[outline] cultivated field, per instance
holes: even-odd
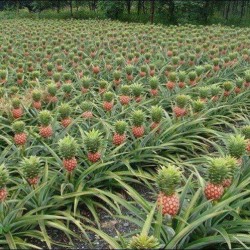
[[[207,247],[250,248],[250,177],[248,153],[250,149],[250,29],[219,26],[158,26],[95,20],[81,21],[60,21],[15,19],[1,21],[0,28],[0,248],[21,249],[47,247],[74,245],[73,240],[79,238],[91,248],[94,243],[93,235],[98,235],[112,248],[148,249],[163,247],[167,249],[180,248],[190,249]],[[101,215],[104,211],[116,222],[114,235],[103,229]],[[130,230],[124,231],[117,229],[117,223],[129,223]],[[51,234],[52,228],[62,235],[63,241],[55,240]]]

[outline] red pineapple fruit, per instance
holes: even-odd
[[[38,118],[41,125],[39,133],[43,138],[47,138],[52,136],[53,134],[53,130],[51,125],[52,117],[50,111],[46,110],[44,110],[39,113]]]
[[[92,103],[89,102],[89,101],[85,101],[80,104],[82,105],[80,105],[83,112],[82,115],[83,118],[88,119],[92,118],[93,117],[92,108]]]
[[[104,93],[103,99],[104,99],[103,105],[103,109],[106,111],[111,111],[112,107],[113,109],[114,101],[114,94],[112,92],[108,91],[109,92]]]
[[[247,70],[245,73],[245,80],[244,85],[246,88],[250,87],[250,70]]]
[[[17,121],[13,123],[12,127],[15,134],[14,137],[14,141],[16,145],[24,145],[26,143],[27,139],[27,134],[24,132],[25,128],[25,123],[22,121]]]
[[[70,136],[68,136],[58,141],[60,155],[63,157],[63,165],[65,169],[69,172],[71,172],[76,168],[77,164],[76,156],[78,147],[76,140],[72,137]]]
[[[128,105],[131,99],[130,95],[131,91],[131,89],[129,85],[125,85],[121,86],[121,95],[119,97],[120,103],[123,105]]]
[[[40,158],[35,156],[31,156],[28,158],[24,158],[21,164],[23,174],[25,178],[28,182],[31,185],[35,185],[37,184],[39,180],[39,176],[41,173],[41,165]]]
[[[144,77],[147,76],[148,71],[148,67],[146,65],[142,65],[141,67],[140,74],[139,72],[140,77]]]
[[[41,92],[38,90],[34,90],[32,93],[33,104],[32,105],[35,109],[40,110],[42,106],[41,100],[42,96]]]
[[[249,155],[250,153],[250,125],[247,125],[243,127],[241,131],[242,131],[242,133],[245,137],[247,143],[246,146],[246,150]]]
[[[23,113],[23,109],[22,109],[20,100],[18,98],[14,98],[12,101],[12,115],[14,119],[18,119],[18,118],[22,117]]]
[[[159,81],[157,77],[151,77],[149,81],[150,87],[151,88],[150,93],[152,96],[157,96],[158,94],[158,89]]]
[[[99,152],[102,141],[101,133],[97,130],[94,129],[86,133],[84,140],[84,144],[88,153],[87,154],[88,160],[93,163],[99,161],[101,157],[101,153]]]
[[[152,123],[150,127],[151,129],[152,130],[157,128],[156,132],[160,132],[159,126],[162,119],[163,113],[163,108],[159,106],[153,106],[151,109],[151,117],[153,122]]]
[[[176,192],[176,189],[180,183],[181,179],[181,174],[179,170],[174,166],[172,165],[168,165],[167,167],[165,166],[158,170],[157,176],[156,179],[157,186],[160,192],[159,193],[157,201],[158,205],[161,209],[163,215],[166,215],[175,216],[178,214],[180,207],[180,203],[179,198]]]
[[[242,78],[237,78],[236,81],[236,85],[234,89],[234,92],[237,94],[239,94],[242,90],[243,85],[244,81]]]
[[[173,90],[175,86],[175,83],[177,78],[177,74],[174,72],[170,72],[168,77],[169,79],[167,83],[166,82],[166,86],[169,90]]]
[[[72,117],[71,119],[70,115],[72,111],[70,105],[67,103],[63,103],[65,104],[61,104],[58,109],[59,116],[61,120],[61,125],[65,128],[69,126],[72,122]]]
[[[186,82],[187,75],[185,71],[180,71],[178,74],[178,81],[179,79],[178,86],[180,88],[184,88],[186,85],[185,80]]]
[[[133,135],[137,138],[142,137],[144,135],[145,129],[143,125],[145,119],[145,115],[143,111],[141,110],[135,110],[132,114],[132,121],[133,125],[132,130]]]
[[[113,144],[117,146],[122,144],[126,140],[126,136],[125,132],[127,127],[127,123],[124,121],[117,121],[115,124],[115,132],[113,136]]]
[[[8,193],[6,186],[9,180],[9,174],[7,169],[5,165],[3,164],[1,164],[0,167],[0,203],[5,201],[7,197]]]
[[[173,107],[173,111],[176,117],[179,118],[177,117],[182,117],[186,115],[187,114],[187,110],[186,107],[189,101],[189,96],[185,95],[178,95],[176,98],[176,106]]]
[[[223,181],[227,178],[229,173],[229,169],[226,161],[225,158],[212,158],[210,162],[208,169],[208,180],[209,180],[206,184],[204,192],[207,199],[210,200],[219,200],[222,196],[224,192]]]

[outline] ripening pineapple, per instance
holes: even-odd
[[[132,87],[132,92],[134,96],[136,102],[140,102],[142,100],[142,96],[141,96],[143,92],[143,88],[142,84],[138,83],[134,83],[131,87]]]
[[[208,181],[206,184],[204,192],[207,199],[210,200],[219,200],[222,196],[224,192],[224,190],[223,183],[226,178],[228,178],[229,170],[226,159],[221,157],[219,158],[212,158],[208,168]]]
[[[137,138],[142,137],[144,135],[145,129],[143,125],[145,119],[145,115],[143,111],[141,110],[135,110],[132,114],[132,125],[133,123],[132,131],[133,135]]]
[[[92,110],[92,106],[93,106],[91,102],[87,101],[85,101],[80,104],[82,105],[80,105],[83,112],[82,115],[83,118],[88,119],[92,118],[93,116]]]
[[[178,81],[179,79],[178,87],[180,88],[184,88],[186,85],[185,80],[186,82],[187,77],[187,73],[184,71],[180,71],[178,74]]]
[[[141,76],[139,77],[143,77],[147,76],[148,71],[148,67],[146,65],[142,65],[140,71],[139,75]]]
[[[232,182],[232,180],[236,172],[238,164],[237,159],[231,156],[227,156],[225,157],[226,163],[229,169],[228,174],[224,180],[222,185],[223,185],[224,188],[226,188],[230,186]]]
[[[115,85],[119,85],[121,82],[121,71],[117,70],[116,69],[113,73],[114,80],[113,80],[115,84]]]
[[[249,155],[250,151],[250,125],[245,125],[247,126],[242,127],[241,132],[242,130],[242,133],[246,139],[247,141],[246,150],[248,153]]]
[[[158,240],[158,239],[153,236],[143,235],[145,234],[139,234],[141,235],[137,235],[133,236],[129,243],[127,247],[127,249],[160,249],[160,244]]]
[[[52,136],[53,134],[53,130],[51,124],[52,119],[51,112],[47,110],[44,110],[40,112],[38,116],[38,119],[41,125],[39,133],[43,138],[47,138]]]
[[[188,73],[189,82],[191,86],[195,86],[197,84],[196,79],[197,79],[197,75],[195,71],[192,71]]]
[[[153,106],[151,109],[151,118],[153,122],[152,123],[150,127],[152,130],[156,128],[158,128],[157,130],[158,133],[160,131],[159,128],[158,129],[159,126],[162,119],[164,110],[163,109],[161,106]]]
[[[204,102],[200,100],[195,100],[193,101],[192,102],[192,107],[194,114],[196,114],[202,111],[203,109],[204,111],[205,106]]]
[[[49,81],[46,82],[47,86],[47,90],[48,94],[47,97],[47,101],[51,103],[56,103],[58,100],[57,96],[56,98],[57,90],[57,85],[55,83],[51,83],[53,82],[49,80]]]
[[[85,75],[82,79],[82,86],[81,90],[83,94],[84,92],[84,94],[88,92],[89,92],[90,85],[91,79],[90,77],[86,76]]]
[[[157,200],[158,204],[161,208],[162,214],[165,215],[175,216],[178,212],[180,207],[180,203],[179,198],[176,192],[176,189],[180,183],[181,179],[181,174],[179,170],[174,166],[169,164],[168,166],[164,166],[159,169],[157,174],[156,181],[157,186],[160,192]]]
[[[30,158],[24,158],[22,162],[21,163],[22,171],[24,176],[30,185],[35,185],[37,184],[39,180],[39,176],[41,173],[41,162],[39,157],[33,156],[28,157]]]
[[[35,109],[40,110],[42,106],[41,100],[42,96],[42,95],[41,91],[37,90],[34,90],[32,93],[33,104],[32,104]]]
[[[118,146],[119,145],[120,145],[125,142],[126,138],[126,136],[125,132],[127,128],[127,124],[126,122],[121,120],[122,121],[117,121],[115,124],[115,132],[113,136],[113,144]]]
[[[102,94],[106,92],[108,86],[108,82],[104,80],[100,80],[102,81],[99,81],[99,93]]]
[[[227,150],[229,154],[230,155],[234,157],[238,160],[239,166],[242,162],[242,157],[244,154],[246,150],[247,142],[245,139],[245,137],[241,135],[231,135],[228,139],[226,145],[227,146]]]
[[[186,107],[189,101],[189,96],[185,95],[181,94],[183,95],[178,95],[176,98],[176,106],[173,107],[173,111],[176,117],[182,117],[186,115],[187,114],[187,110]]]
[[[18,119],[18,118],[22,117],[23,114],[23,110],[21,106],[21,102],[18,98],[14,98],[12,101],[12,115],[14,119]]]
[[[235,84],[236,85],[234,89],[234,92],[237,94],[241,92],[243,86],[244,80],[241,78],[237,78]]]
[[[220,91],[221,90],[219,86],[211,86],[210,90],[211,92],[211,97],[212,95],[211,100],[215,102],[219,99],[219,95]]]
[[[205,87],[201,87],[198,89],[199,93],[200,100],[203,102],[207,102],[207,100],[210,94],[210,88],[206,86]]]
[[[151,77],[149,81],[150,86],[151,90],[150,88],[150,94],[153,96],[157,96],[158,93],[158,89],[159,81],[157,77]]]
[[[59,118],[60,116],[61,121],[61,125],[65,128],[69,126],[72,122],[72,117],[71,119],[70,115],[72,111],[72,110],[69,104],[68,103],[65,103],[61,104],[58,108]]]
[[[175,72],[170,72],[168,78],[168,82],[166,83],[166,87],[170,90],[174,89],[176,80],[177,78],[177,73]]]
[[[27,134],[24,132],[25,128],[25,123],[22,121],[17,121],[12,124],[12,128],[14,132],[14,141],[16,145],[24,145],[26,143],[27,139]]]
[[[223,83],[224,92],[224,96],[226,97],[230,95],[233,88],[233,83],[229,81]]]
[[[114,96],[113,92],[109,91],[105,93],[104,92],[103,99],[104,99],[103,104],[103,109],[106,111],[111,111],[114,105]]]
[[[128,105],[131,99],[130,94],[131,93],[131,89],[129,85],[122,85],[120,91],[121,91],[121,95],[119,97],[120,103],[123,105]]]
[[[87,150],[88,154],[87,156],[88,156],[89,161],[94,162],[95,162],[99,161],[101,157],[101,153],[99,152],[102,142],[102,137],[100,131],[94,129],[86,133],[84,140],[84,144]]]
[[[78,146],[76,141],[73,137],[69,136],[68,136],[60,140],[59,141],[58,143],[59,147],[59,151],[61,155],[63,158],[63,165],[65,169],[69,172],[71,172],[75,169],[77,165],[77,161],[75,157],[77,153]]]
[[[1,164],[0,167],[0,203],[5,201],[7,197],[8,193],[6,186],[9,180],[9,174],[7,169],[5,165],[3,164]]]

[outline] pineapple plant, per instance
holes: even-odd
[[[229,172],[229,168],[227,164],[227,162],[225,158],[220,157],[218,158],[214,158],[210,160],[210,163],[208,167],[207,174],[208,181],[206,184],[204,192],[207,199],[210,200],[219,200],[222,196],[224,192],[224,190],[223,183],[226,178],[228,178]]]
[[[187,76],[187,75],[185,71],[180,71],[178,74],[178,81],[179,79],[178,86],[179,88],[183,88],[187,85],[185,83]]]
[[[30,158],[24,158],[22,162],[21,163],[22,171],[25,178],[28,182],[31,185],[35,185],[37,184],[39,180],[39,176],[41,173],[42,168],[41,167],[41,162],[39,157],[33,156],[28,157]]]
[[[219,66],[220,60],[219,58],[214,58],[213,61],[213,70],[216,72],[220,70],[220,64]]]
[[[143,125],[145,119],[145,115],[143,111],[141,110],[135,110],[132,114],[132,125],[133,123],[132,131],[133,135],[137,138],[142,137],[144,135],[145,129]]]
[[[150,69],[149,74],[152,78],[155,74],[155,65],[154,64],[150,64],[149,67]]]
[[[244,80],[241,78],[237,78],[235,84],[236,85],[234,89],[234,91],[237,95],[238,94],[240,93],[243,86]]]
[[[12,124],[12,128],[14,132],[14,141],[16,145],[25,145],[25,144],[27,140],[27,135],[24,130],[25,130],[25,123],[22,121],[16,121]]]
[[[180,183],[181,179],[181,172],[174,166],[169,164],[168,166],[164,166],[159,169],[156,178],[156,183],[159,190],[159,192],[157,200],[158,206],[161,207],[162,214],[165,215],[176,216],[179,211],[180,205],[179,197],[178,196],[176,192],[176,189]]]
[[[53,68],[53,64],[51,63],[47,63],[47,76],[52,76],[53,74],[53,70],[52,72]]]
[[[80,104],[82,105],[80,105],[83,112],[82,115],[83,118],[88,119],[92,118],[93,117],[92,108],[92,103],[88,101],[85,101]]]
[[[92,67],[92,72],[96,75],[100,73],[100,69],[99,62],[98,61],[94,63]]]
[[[132,81],[133,79],[133,71],[134,67],[131,65],[127,65],[125,69],[126,73],[126,77],[128,81]]]
[[[177,76],[176,72],[170,72],[168,77],[169,79],[167,83],[166,82],[166,86],[169,90],[173,90],[175,86],[175,81],[176,83]]]
[[[127,123],[126,122],[121,120],[122,121],[117,121],[115,124],[115,132],[113,136],[113,144],[117,146],[120,145],[125,142],[126,138],[126,136],[125,132],[127,127]]]
[[[223,83],[224,92],[224,96],[226,97],[230,95],[233,88],[234,87],[232,82],[228,81]]]
[[[219,95],[220,91],[221,90],[219,86],[211,86],[210,91],[211,89],[211,97],[212,95],[211,99],[214,103],[215,102],[219,99]]]
[[[100,149],[102,142],[102,138],[101,134],[99,130],[94,129],[88,132],[87,132],[84,138],[84,142],[85,148],[86,146],[88,160],[93,163],[94,163],[100,160],[101,156]]]
[[[186,107],[189,101],[189,96],[185,95],[181,94],[183,95],[178,95],[176,98],[176,104],[173,108],[173,111],[176,117],[179,118],[177,117],[182,117],[186,115],[187,113],[187,109]]]
[[[249,155],[250,151],[250,125],[245,125],[247,126],[242,127],[241,131],[243,135],[247,141],[246,147],[246,151],[247,151]]]
[[[41,100],[42,98],[42,94],[40,90],[33,90],[32,94],[32,98],[33,102],[32,105],[35,109],[40,110],[42,106]]]
[[[199,93],[200,100],[203,102],[207,102],[208,98],[210,94],[210,88],[206,86],[205,87],[201,87],[198,89]]]
[[[63,158],[63,167],[69,172],[71,172],[76,168],[77,164],[76,156],[78,147],[76,140],[72,137],[71,136],[67,136],[62,139],[60,139],[58,143],[59,147],[59,150],[60,154]]]
[[[103,80],[99,81],[99,93],[102,94],[106,92],[108,86],[108,82]]]
[[[52,120],[52,116],[50,111],[46,110],[43,110],[42,112],[41,110],[38,116],[38,119],[41,125],[39,131],[40,136],[42,136],[44,138],[48,138],[52,136],[53,134],[53,130],[51,124]]]
[[[160,249],[160,244],[158,240],[158,239],[153,236],[149,236],[145,234],[140,234],[133,236],[129,243],[127,247],[127,249]]]
[[[200,113],[203,109],[204,111],[205,106],[204,102],[200,100],[194,100],[193,102],[192,100],[192,105],[193,113],[196,114]]]
[[[114,80],[113,81],[116,86],[120,84],[121,82],[121,71],[117,70],[116,70],[113,72],[113,76]]]
[[[229,169],[228,174],[224,180],[222,184],[224,188],[226,188],[230,187],[230,186],[232,182],[233,177],[236,172],[238,163],[236,158],[235,158],[231,156],[227,156],[225,157],[226,163]]]
[[[51,103],[56,103],[58,100],[57,96],[56,98],[57,90],[57,85],[53,83],[49,80],[48,82],[47,80],[47,90],[48,94],[47,97],[47,101]]]
[[[123,105],[128,105],[131,99],[130,95],[131,91],[131,89],[129,85],[122,85],[120,91],[121,91],[121,95],[119,97],[120,103]]]
[[[132,88],[132,92],[134,96],[136,102],[140,102],[142,99],[143,88],[142,84],[138,83],[134,83],[131,87]]]
[[[65,98],[69,98],[71,95],[73,88],[72,84],[66,83],[68,84],[63,84],[62,87],[62,91],[64,92],[64,96]]]
[[[72,118],[70,117],[72,110],[69,104],[68,103],[64,103],[62,104],[58,107],[58,111],[61,122],[61,125],[65,128],[69,126],[72,122]]]
[[[14,98],[12,101],[12,115],[14,119],[18,119],[18,118],[22,117],[23,113],[23,110],[21,106],[21,102],[18,98]]]
[[[146,65],[142,65],[140,69],[140,74],[139,72],[140,77],[144,77],[147,76],[148,71],[148,67]]]
[[[159,127],[158,129],[159,126],[163,116],[163,112],[164,112],[163,108],[159,106],[153,106],[151,109],[151,114],[152,124],[150,126],[151,130],[155,129],[156,127],[157,129],[158,127],[157,132],[160,132]]]
[[[114,105],[114,96],[113,92],[109,91],[105,93],[104,92],[103,98],[104,102],[103,100],[103,109],[106,111],[111,111]]]
[[[22,85],[24,81],[24,77],[23,73],[17,73],[17,84]]]
[[[151,77],[149,81],[150,87],[150,94],[153,96],[157,96],[158,94],[158,89],[159,81],[157,77]]]
[[[197,79],[197,75],[195,71],[192,71],[188,73],[188,76],[189,82],[191,86],[195,86],[197,84],[196,79]]]
[[[5,201],[8,195],[8,192],[6,186],[9,180],[9,174],[7,169],[5,165],[3,164],[1,164],[0,167],[0,203]]]
[[[245,80],[244,85],[246,88],[250,87],[250,70],[246,70],[248,71],[245,71],[245,79],[244,77]]]
[[[0,84],[3,84],[7,82],[7,71],[5,70],[0,70]]]
[[[69,73],[64,73],[63,75],[63,79],[66,84],[71,84],[72,82],[72,75]]]
[[[86,76],[82,78],[82,86],[81,90],[84,95],[86,93],[90,91],[89,90],[91,79],[91,78]]]

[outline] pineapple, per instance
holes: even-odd
[[[141,94],[142,96],[143,88],[142,84],[138,83],[134,83],[132,86],[132,92],[136,101],[136,102],[140,102],[142,99]]]
[[[250,151],[250,125],[245,125],[247,126],[242,127],[241,132],[242,130],[242,133],[246,139],[247,141],[246,150],[248,153],[249,155]]]
[[[169,79],[167,83],[166,82],[166,87],[170,90],[174,89],[176,80],[177,79],[177,75],[176,72],[170,72],[168,77]]]
[[[132,125],[133,123],[132,131],[133,135],[137,138],[142,137],[144,135],[145,129],[143,125],[145,119],[145,115],[143,111],[141,110],[135,110],[132,114]]]
[[[196,114],[202,111],[203,110],[204,110],[205,105],[203,101],[199,100],[195,100],[193,101],[192,102],[192,106],[194,114]]]
[[[179,81],[178,86],[179,88],[183,88],[187,85],[185,83],[187,76],[187,75],[185,71],[180,71],[178,74],[178,79]]]
[[[236,94],[240,93],[244,82],[245,81],[241,78],[237,78],[235,84],[236,85],[234,89],[234,91]]]
[[[43,138],[47,138],[52,136],[53,134],[53,130],[51,125],[52,117],[50,111],[46,110],[44,110],[40,112],[38,116],[38,119],[41,125],[39,133]]]
[[[72,110],[69,104],[67,103],[63,103],[65,104],[61,104],[58,109],[59,116],[61,120],[61,125],[65,128],[69,126],[72,122],[72,118],[71,120],[70,115],[72,111]]]
[[[163,116],[163,112],[164,112],[163,108],[159,106],[153,106],[151,109],[151,113],[152,123],[150,127],[152,130],[158,127],[157,132],[161,131],[158,129],[160,128],[158,128],[161,121]]]
[[[27,134],[24,132],[25,128],[25,123],[22,121],[17,121],[13,123],[12,128],[15,134],[14,135],[14,141],[16,144],[17,145],[24,145],[26,143],[27,139]]]
[[[219,99],[219,96],[218,96],[221,89],[219,88],[221,87],[216,86],[212,86],[210,90],[211,90],[211,94],[212,96],[211,100],[215,102]]]
[[[152,96],[156,96],[158,93],[158,89],[159,81],[157,77],[151,77],[149,81],[150,87],[151,88],[150,93]]]
[[[158,197],[157,202],[159,207],[161,207],[162,214],[165,215],[175,216],[178,212],[180,207],[180,203],[178,195],[176,193],[176,189],[180,183],[181,179],[181,174],[179,170],[174,166],[169,164],[166,168],[166,166],[161,167],[158,171],[156,179],[156,183],[159,190],[160,191]]]
[[[226,178],[228,178],[229,172],[229,168],[227,164],[227,160],[224,158],[218,157],[220,158],[215,158],[211,159],[208,169],[208,180],[209,180],[206,184],[204,192],[207,199],[210,200],[219,200],[222,196],[224,192],[224,190],[223,183]]]
[[[78,146],[77,143],[73,137],[69,136],[66,137],[58,141],[59,149],[60,153],[63,158],[63,165],[65,169],[69,172],[71,172],[75,169],[77,165],[77,161],[75,157],[77,153]]]
[[[127,249],[160,249],[160,244],[158,240],[158,239],[153,236],[149,236],[142,234],[141,235],[137,235],[133,236],[127,247]]]
[[[6,186],[9,180],[9,174],[7,169],[4,164],[1,164],[0,167],[0,203],[5,201],[7,197],[8,194]]]
[[[102,144],[102,137],[100,131],[94,129],[89,132],[86,133],[84,140],[84,144],[87,150],[88,154],[89,155],[87,155],[90,162],[96,162],[100,160],[101,156],[100,152],[99,152],[101,144]]]
[[[42,106],[41,100],[42,96],[42,93],[38,90],[34,90],[32,93],[33,104],[32,104],[35,109],[40,110]]]
[[[131,89],[129,85],[122,85],[120,91],[121,91],[121,95],[119,97],[120,103],[123,105],[128,105],[130,101],[131,97],[130,96]]]
[[[127,76],[126,77],[128,81],[132,81],[133,79],[133,74],[132,76],[134,67],[132,65],[128,65],[128,67],[127,65],[125,69]]]
[[[148,71],[148,67],[146,65],[142,65],[141,67],[140,74],[139,72],[140,77],[144,77],[147,76]]]
[[[82,117],[86,119],[89,119],[93,117],[92,108],[92,103],[88,101],[85,101],[81,103],[81,106],[80,104],[82,111],[83,109]]]
[[[228,175],[224,180],[222,184],[224,188],[226,188],[230,186],[232,182],[232,179],[234,175],[236,172],[238,163],[236,158],[235,158],[231,156],[226,156],[225,158],[227,166],[228,166],[229,170]]]
[[[33,156],[28,157],[30,158],[24,158],[21,164],[22,169],[23,173],[24,176],[30,185],[35,185],[37,184],[39,180],[39,176],[41,172],[41,162],[39,157]]]
[[[189,96],[185,95],[181,94],[183,95],[178,95],[176,98],[176,106],[173,107],[173,111],[176,117],[182,117],[186,115],[187,114],[187,110],[186,107],[189,101]]]
[[[191,86],[195,86],[196,84],[197,75],[195,71],[192,71],[188,73],[189,82]]]
[[[105,92],[106,92],[107,86],[108,86],[108,82],[104,80],[100,80],[102,81],[99,81],[99,93],[102,94]]]
[[[103,109],[106,111],[110,111],[113,108],[114,104],[114,96],[113,92],[107,91],[109,92],[104,93],[103,99],[104,99],[103,105]]]
[[[91,78],[86,76],[82,78],[82,89],[81,90],[83,94],[84,92],[84,94],[88,92],[89,90],[91,79]]]
[[[207,102],[207,100],[210,94],[210,88],[208,87],[201,87],[199,88],[199,92],[200,100],[203,102]]]
[[[113,73],[114,80],[113,80],[116,85],[119,85],[121,81],[121,72],[117,70],[116,69]]]
[[[12,101],[12,107],[13,107],[12,111],[12,115],[14,119],[18,119],[18,118],[22,117],[23,113],[23,110],[21,106],[21,102],[18,98],[14,98]]]
[[[127,123],[124,121],[117,121],[115,124],[115,133],[113,137],[113,144],[119,146],[117,145],[121,145],[126,140],[126,136],[125,132],[127,127]]]
[[[57,85],[51,82],[52,81],[47,81],[47,90],[48,94],[47,98],[48,102],[52,103],[56,103],[58,100],[56,96],[57,90]]]
[[[64,82],[68,84],[72,83],[72,75],[69,73],[64,73],[63,76]]]
[[[64,96],[67,98],[71,96],[71,93],[73,88],[72,84],[66,83],[68,84],[63,84],[62,87],[63,93],[64,91]]]
[[[224,91],[224,95],[225,97],[229,96],[233,88],[233,83],[229,81],[225,82],[223,84]]]

